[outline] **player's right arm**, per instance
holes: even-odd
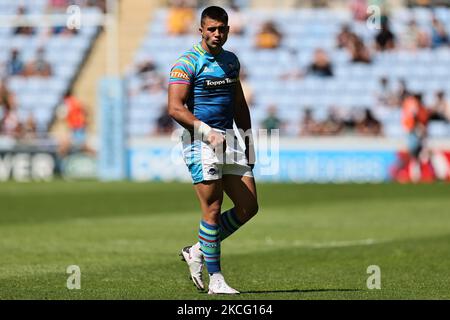
[[[195,123],[199,121],[185,106],[187,100],[190,93],[190,86],[186,84],[169,84],[168,95],[168,112],[171,117],[181,125],[185,128],[191,132],[193,132]]]
[[[209,142],[213,148],[224,143],[224,137],[220,134],[216,132],[206,124],[194,116],[185,106],[190,94],[191,86],[191,80],[194,75],[192,66],[186,58],[181,58],[172,69],[170,77],[168,93],[168,112],[171,117],[186,129],[192,133],[194,132],[199,134],[205,142]]]

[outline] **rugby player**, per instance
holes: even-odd
[[[220,262],[221,252],[221,242],[231,235],[254,216],[258,210],[257,193],[253,174],[254,152],[249,109],[239,80],[240,64],[235,54],[222,48],[229,34],[228,15],[224,9],[216,6],[210,6],[201,13],[200,31],[202,39],[176,61],[171,70],[168,97],[168,111],[171,117],[185,128],[183,135],[183,157],[192,178],[194,188],[199,201],[202,214],[197,238],[198,242],[182,249],[180,254],[189,267],[190,276],[196,287],[201,290],[205,289],[202,272],[205,263],[209,276],[208,294],[238,294],[239,292],[228,285],[223,276]],[[238,137],[229,134],[233,129],[233,121],[241,132],[245,132],[244,139],[245,147],[236,142]],[[234,207],[221,213],[224,191],[232,201]]]

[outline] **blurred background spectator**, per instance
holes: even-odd
[[[0,82],[0,133],[8,136],[12,136],[18,138],[20,134],[19,129],[20,131],[19,122],[16,113],[16,104],[14,95],[11,93],[7,87],[5,79],[1,79]]]
[[[367,9],[368,5],[367,0],[351,0],[350,3],[350,8],[354,20],[362,22],[366,20],[367,18]]]
[[[256,47],[260,49],[275,49],[279,47],[281,43],[283,36],[273,21],[267,21],[262,24],[261,28],[256,36]]]
[[[341,31],[339,33],[336,38],[337,46],[340,49],[350,49],[351,47],[352,37],[353,39],[356,35],[351,31],[350,25],[346,24],[341,27]]]
[[[26,15],[27,13],[25,6],[21,5],[20,5],[17,10],[16,16],[17,15],[16,21],[17,23],[21,23],[24,25],[18,26],[13,31],[14,35],[19,35],[30,36],[35,34],[35,30],[33,27],[26,25],[28,23]]]
[[[313,56],[313,60],[309,66],[306,72],[308,75],[312,75],[322,77],[329,77],[333,76],[333,69],[328,54],[322,49],[316,49]]]
[[[70,90],[65,94],[63,102],[58,108],[56,112],[56,116],[62,125],[61,132],[58,134],[59,144],[58,152],[60,156],[64,156],[68,154],[73,150],[81,150],[87,152],[94,152],[87,146],[87,133],[88,117],[86,108],[80,100]]]
[[[30,112],[27,117],[25,121],[22,125],[21,132],[21,139],[24,140],[28,140],[32,141],[38,138],[37,129],[37,125],[36,120],[33,114],[33,113]]]
[[[50,77],[52,74],[52,68],[49,62],[45,59],[44,54],[45,56],[45,49],[43,48],[39,48],[36,53],[36,55],[35,59],[28,63],[25,68],[24,75],[27,76],[31,76]]]
[[[350,40],[348,46],[352,59],[351,61],[355,63],[371,63],[371,55],[368,48],[366,46],[361,38],[354,34],[350,35]]]
[[[356,122],[356,133],[361,135],[368,136],[378,136],[382,134],[382,129],[380,121],[376,119],[372,112],[369,108],[365,108],[363,113],[363,117]]]
[[[433,16],[432,23],[431,44],[432,48],[436,48],[450,44],[450,40],[448,34],[445,27],[441,21],[435,16]]]
[[[190,1],[184,0],[171,0],[170,5],[167,21],[167,26],[168,34],[175,36],[185,34],[191,32],[194,25],[196,14],[193,6]]]
[[[312,136],[320,134],[320,124],[314,119],[313,115],[313,111],[311,107],[305,107],[300,125],[300,135],[305,136]]]
[[[16,49],[12,49],[10,53],[10,58],[6,62],[6,71],[8,76],[11,76],[22,75],[24,71],[24,64],[19,55],[19,51]]]
[[[344,126],[342,119],[339,117],[337,109],[335,106],[328,108],[328,114],[326,119],[321,123],[320,128],[321,126],[320,133],[322,135],[329,136],[338,135],[343,132]]]
[[[156,124],[157,122],[156,130],[156,134],[159,135],[168,135],[172,133],[175,128],[175,123],[171,116],[168,113],[168,111],[167,106],[164,106],[161,111],[160,115],[157,119]]]
[[[376,94],[377,103],[378,107],[385,107],[389,108],[394,107],[397,105],[397,101],[394,90],[390,84],[389,79],[386,77],[381,77],[379,81],[379,88],[377,93]]]
[[[430,109],[430,120],[434,120],[450,122],[450,103],[447,99],[444,91],[438,91],[435,95],[435,99]]]
[[[383,51],[392,50],[396,47],[396,37],[392,31],[390,27],[390,25],[388,17],[384,16],[381,20],[382,20],[381,25],[381,29],[377,34],[375,38],[376,45],[376,49],[379,51]]]
[[[267,117],[263,120],[261,124],[261,128],[265,129],[268,131],[268,135],[272,134],[271,133],[271,130],[279,129],[281,135],[281,132],[284,126],[282,120],[278,117],[277,113],[278,111],[276,105],[272,105],[268,107],[268,112]]]
[[[424,49],[430,47],[430,40],[426,31],[418,26],[416,21],[413,19],[408,23],[408,27],[402,37],[402,47],[407,50]]]

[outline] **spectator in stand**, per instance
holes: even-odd
[[[377,93],[376,94],[377,107],[389,108],[394,107],[397,103],[394,91],[393,90],[390,85],[389,79],[386,77],[382,77],[379,81],[379,88]]]
[[[37,51],[35,60],[29,63],[26,67],[25,71],[25,75],[30,76],[50,77],[52,74],[52,68],[49,62],[45,59],[44,54],[45,56],[45,52],[43,48],[39,48]]]
[[[344,127],[343,122],[340,118],[338,114],[337,109],[336,107],[332,107],[328,110],[328,114],[327,119],[320,124],[321,129],[320,130],[320,134],[323,135],[337,135],[341,133]]]
[[[396,45],[396,38],[393,32],[391,31],[388,18],[385,15],[381,20],[381,29],[375,38],[376,48],[376,50],[381,51],[386,51],[395,49]]]
[[[175,128],[175,124],[173,118],[168,114],[168,110],[166,105],[162,110],[161,114],[160,115],[157,120],[156,133],[156,134],[161,135],[167,135],[172,133]]]
[[[402,47],[407,50],[411,50],[422,49],[430,47],[430,40],[427,33],[419,27],[413,18],[408,24],[407,30],[402,37]]]
[[[349,50],[352,58],[352,62],[355,63],[364,63],[368,64],[371,63],[371,55],[368,49],[365,45],[362,39],[355,34],[354,34],[350,36]]]
[[[393,177],[400,181],[418,181],[423,174],[420,158],[427,153],[423,152],[424,140],[426,138],[429,115],[425,107],[423,106],[421,94],[410,94],[403,100],[402,111],[402,125],[408,135],[407,142],[407,149],[408,153],[407,157],[400,156],[398,162],[393,169],[392,172]],[[412,166],[417,169],[413,171],[420,174],[409,175],[409,169]]]
[[[148,73],[156,72],[157,67],[155,63],[152,58],[148,58],[144,60],[137,65],[136,70],[137,75],[143,76],[144,75]]]
[[[7,114],[8,110],[10,110],[15,109],[16,105],[14,96],[10,91],[7,86],[6,79],[0,79],[0,110],[2,115],[3,115]]]
[[[37,137],[37,126],[36,121],[33,115],[34,114],[30,112],[27,118],[23,124],[22,127],[21,135],[21,139],[30,140],[36,139]]]
[[[273,21],[266,21],[262,26],[260,30],[256,36],[256,47],[262,49],[275,49],[279,47],[281,43],[283,36]]]
[[[337,46],[340,49],[349,49],[351,45],[352,38],[357,35],[352,32],[350,27],[348,24],[344,24],[341,28],[341,30],[337,36],[336,38]]]
[[[149,92],[155,94],[162,92],[166,89],[166,84],[163,77],[158,72],[157,66],[151,57],[148,57],[140,62],[136,67],[135,74],[139,77],[139,81],[138,88],[133,88],[133,95],[143,92]]]
[[[435,98],[435,102],[433,104],[430,109],[430,120],[438,120],[443,121],[450,122],[450,102],[446,99],[444,91],[438,91],[436,94]]]
[[[405,79],[401,79],[400,78],[398,87],[395,93],[395,105],[396,107],[400,107],[403,105],[403,101],[410,95],[410,92],[408,90]]]
[[[88,152],[93,152],[87,145],[87,135],[86,131],[87,127],[87,112],[84,106],[79,99],[74,96],[70,90],[66,94],[62,103],[58,108],[56,114],[64,128],[63,133],[58,135],[59,143],[59,148],[58,152],[61,156],[65,156],[70,152],[72,148]]]
[[[70,90],[66,95],[64,101],[67,108],[67,122],[72,132],[72,140],[73,144],[78,145],[85,145],[86,141],[87,113],[85,108],[79,99],[74,96]]]
[[[308,107],[304,109],[304,113],[300,124],[300,135],[305,136],[310,136],[317,135],[320,131],[320,126],[318,122],[314,119],[311,107]]]
[[[191,29],[194,24],[194,20],[196,15],[193,5],[192,7],[186,0],[172,0],[170,6],[168,14],[167,27],[168,33],[171,35],[180,35],[190,33]]]
[[[69,0],[49,0],[48,5],[48,9],[53,13],[62,13],[66,11],[68,6],[70,5]]]
[[[352,13],[354,21],[358,21],[363,22],[367,19],[367,11],[368,5],[367,0],[352,0],[350,3],[350,9]]]
[[[365,108],[363,118],[356,122],[356,133],[361,135],[370,136],[378,136],[382,133],[380,121],[376,119],[372,112],[369,108]]]
[[[309,75],[312,75],[322,77],[329,77],[333,76],[333,74],[332,65],[326,52],[322,49],[316,49],[313,59],[312,63],[309,66],[306,73]]]
[[[59,35],[68,36],[77,35],[79,31],[75,28],[70,29],[66,26],[60,25],[62,26],[56,26],[51,29],[52,34],[55,35]]]
[[[23,75],[24,71],[24,64],[22,60],[21,60],[19,56],[19,52],[16,48],[11,51],[10,57],[8,61],[6,61],[6,72],[8,76],[14,76]]]
[[[32,27],[26,25],[27,21],[26,20],[26,8],[22,5],[20,5],[17,10],[17,16],[16,18],[17,22],[20,22],[24,25],[20,25],[15,28],[13,32],[14,35],[19,35],[30,36],[35,34],[35,29]]]
[[[271,134],[271,130],[279,129],[281,133],[281,131],[283,124],[281,120],[277,115],[277,109],[275,105],[271,105],[268,109],[268,114],[266,118],[262,121],[261,126],[262,128],[267,130],[269,135]]]
[[[369,50],[364,43],[364,42],[356,33],[352,32],[349,25],[346,24],[341,27],[341,30],[336,39],[338,49],[346,49],[350,54],[352,58],[352,62],[356,63],[360,62],[361,63],[371,63],[371,55]]]
[[[3,118],[0,125],[1,130],[1,134],[11,137],[15,139],[19,139],[21,136],[21,124],[18,117],[17,110],[14,108],[10,108],[5,111]]]
[[[421,94],[411,94],[405,99],[403,103],[402,118],[402,124],[404,128],[408,135],[408,151],[411,158],[417,160],[423,147],[423,142],[426,136],[427,132],[427,128],[429,117],[428,111],[423,104]]]
[[[100,10],[104,13],[106,13],[107,9],[107,5],[106,0],[87,0],[87,6],[94,7],[94,6],[100,8]]]
[[[0,119],[0,134],[6,135],[15,138],[19,138],[20,134],[21,128],[17,112],[14,96],[8,89],[6,84],[6,80],[0,80],[0,105],[2,116]]]
[[[444,25],[434,16],[433,17],[432,21],[431,40],[431,47],[433,48],[437,48],[442,46],[449,45],[450,41],[450,39]]]

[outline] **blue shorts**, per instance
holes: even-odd
[[[77,146],[81,146],[85,144],[87,136],[86,135],[86,131],[83,127],[83,129],[74,129],[72,132],[72,141],[73,145]]]
[[[219,180],[224,175],[233,175],[253,177],[253,173],[251,168],[247,163],[245,153],[239,144],[229,145],[228,143],[224,154],[218,154],[211,148],[209,144],[200,140],[196,140],[192,142],[185,136],[190,134],[186,130],[183,135],[183,159],[187,166],[192,178],[193,184],[196,184],[205,181]]]
[[[418,135],[418,134],[414,132],[410,132],[408,135],[408,150],[409,154],[414,156],[417,157],[422,149],[422,140]]]

